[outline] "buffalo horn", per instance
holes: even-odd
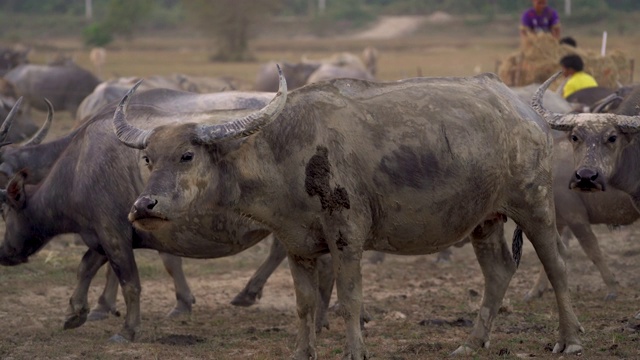
[[[20,97],[15,103],[11,110],[0,127],[0,143],[2,143],[0,146],[6,145],[5,141],[14,119],[20,107],[24,97]]]
[[[126,118],[126,112],[130,99],[142,81],[140,80],[127,92],[120,102],[114,114],[113,122],[115,133],[119,140],[128,146],[133,148],[140,149],[146,148],[149,136],[152,134],[153,130],[141,130],[127,123]]]
[[[280,66],[276,64],[279,76],[279,90],[275,97],[265,107],[258,111],[241,118],[228,123],[215,125],[199,125],[197,128],[197,136],[202,143],[211,143],[227,139],[235,139],[248,136],[258,131],[277,117],[284,107],[287,96],[287,85]]]
[[[572,130],[574,124],[571,118],[564,117],[564,115],[551,112],[543,107],[543,97],[550,84],[557,79],[562,72],[558,72],[553,75],[540,86],[532,98],[531,104],[534,110],[545,119],[552,129],[564,131]]]
[[[48,133],[53,119],[54,110],[52,104],[49,100],[45,98],[44,101],[46,102],[48,114],[46,119],[44,123],[40,129],[27,141],[22,146],[36,145],[40,144],[44,139]]]

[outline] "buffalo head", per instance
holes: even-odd
[[[206,114],[207,118],[201,123],[184,123],[162,126],[149,130],[143,130],[136,128],[127,122],[127,108],[131,97],[139,84],[135,85],[124,97],[117,108],[114,117],[114,130],[119,140],[130,147],[143,150],[142,157],[151,172],[145,190],[135,201],[129,215],[129,219],[136,227],[150,231],[158,229],[169,221],[180,218],[184,221],[190,221],[186,214],[206,212],[210,207],[222,205],[239,190],[223,181],[237,171],[226,161],[220,159],[230,152],[238,148],[240,142],[271,122],[284,108],[287,95],[287,83],[279,67],[279,90],[273,100],[262,109],[247,114],[247,110],[222,111]],[[201,199],[216,199],[211,201],[205,201]]]
[[[555,114],[544,108],[542,101],[542,96],[551,83],[561,74],[557,73],[542,84],[532,99],[532,107],[547,121],[551,128],[566,132],[574,150],[575,171],[568,188],[588,192],[595,191],[604,191],[608,183],[622,182],[623,172],[636,171],[624,168],[629,165],[628,161],[638,162],[634,153],[638,147],[636,134],[640,129],[640,116],[631,116],[611,114],[594,114],[590,113],[570,114]],[[637,146],[629,146],[635,143]]]
[[[28,261],[28,258],[42,248],[46,243],[45,237],[41,236],[37,228],[33,226],[28,214],[24,210],[27,206],[27,198],[25,187],[26,172],[20,170],[9,182],[6,189],[0,191],[0,199],[2,199],[2,212],[5,223],[5,237],[0,247],[0,265],[9,266],[18,265]]]
[[[31,155],[28,151],[24,151],[26,147],[40,144],[46,136],[50,128],[53,118],[54,111],[53,106],[49,100],[45,99],[48,110],[48,115],[41,128],[28,140],[20,144],[11,144],[7,139],[7,134],[16,116],[16,113],[22,102],[22,97],[15,104],[0,127],[0,186],[4,186],[13,175],[19,170],[23,168],[26,162],[39,161],[39,159],[27,159]]]

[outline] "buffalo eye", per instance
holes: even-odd
[[[608,137],[607,141],[610,143],[615,143],[617,139],[617,136],[616,135],[612,135]]]
[[[150,165],[150,161],[148,156],[144,155],[143,157],[142,155],[142,158],[145,162],[146,165]]]
[[[192,160],[194,156],[193,152],[185,152],[181,157],[180,162],[188,162]]]
[[[572,142],[578,142],[579,140],[578,136],[576,135],[571,135],[570,138]]]

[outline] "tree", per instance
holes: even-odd
[[[105,29],[107,29],[114,34],[122,35],[129,39],[133,36],[133,31],[136,26],[140,24],[141,20],[150,14],[153,8],[153,0],[110,0],[107,10],[107,16],[101,24]]]
[[[282,0],[218,0],[214,1],[206,0],[182,0],[188,15],[196,27],[200,29],[204,34],[216,40],[217,52],[211,59],[219,61],[244,61],[252,59],[248,46],[251,28],[252,27],[269,18],[269,14],[278,9]]]

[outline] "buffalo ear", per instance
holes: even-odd
[[[21,209],[25,207],[26,201],[26,195],[24,187],[27,175],[26,171],[22,170],[12,178],[7,186],[6,193],[6,199],[8,204],[17,209]]]

